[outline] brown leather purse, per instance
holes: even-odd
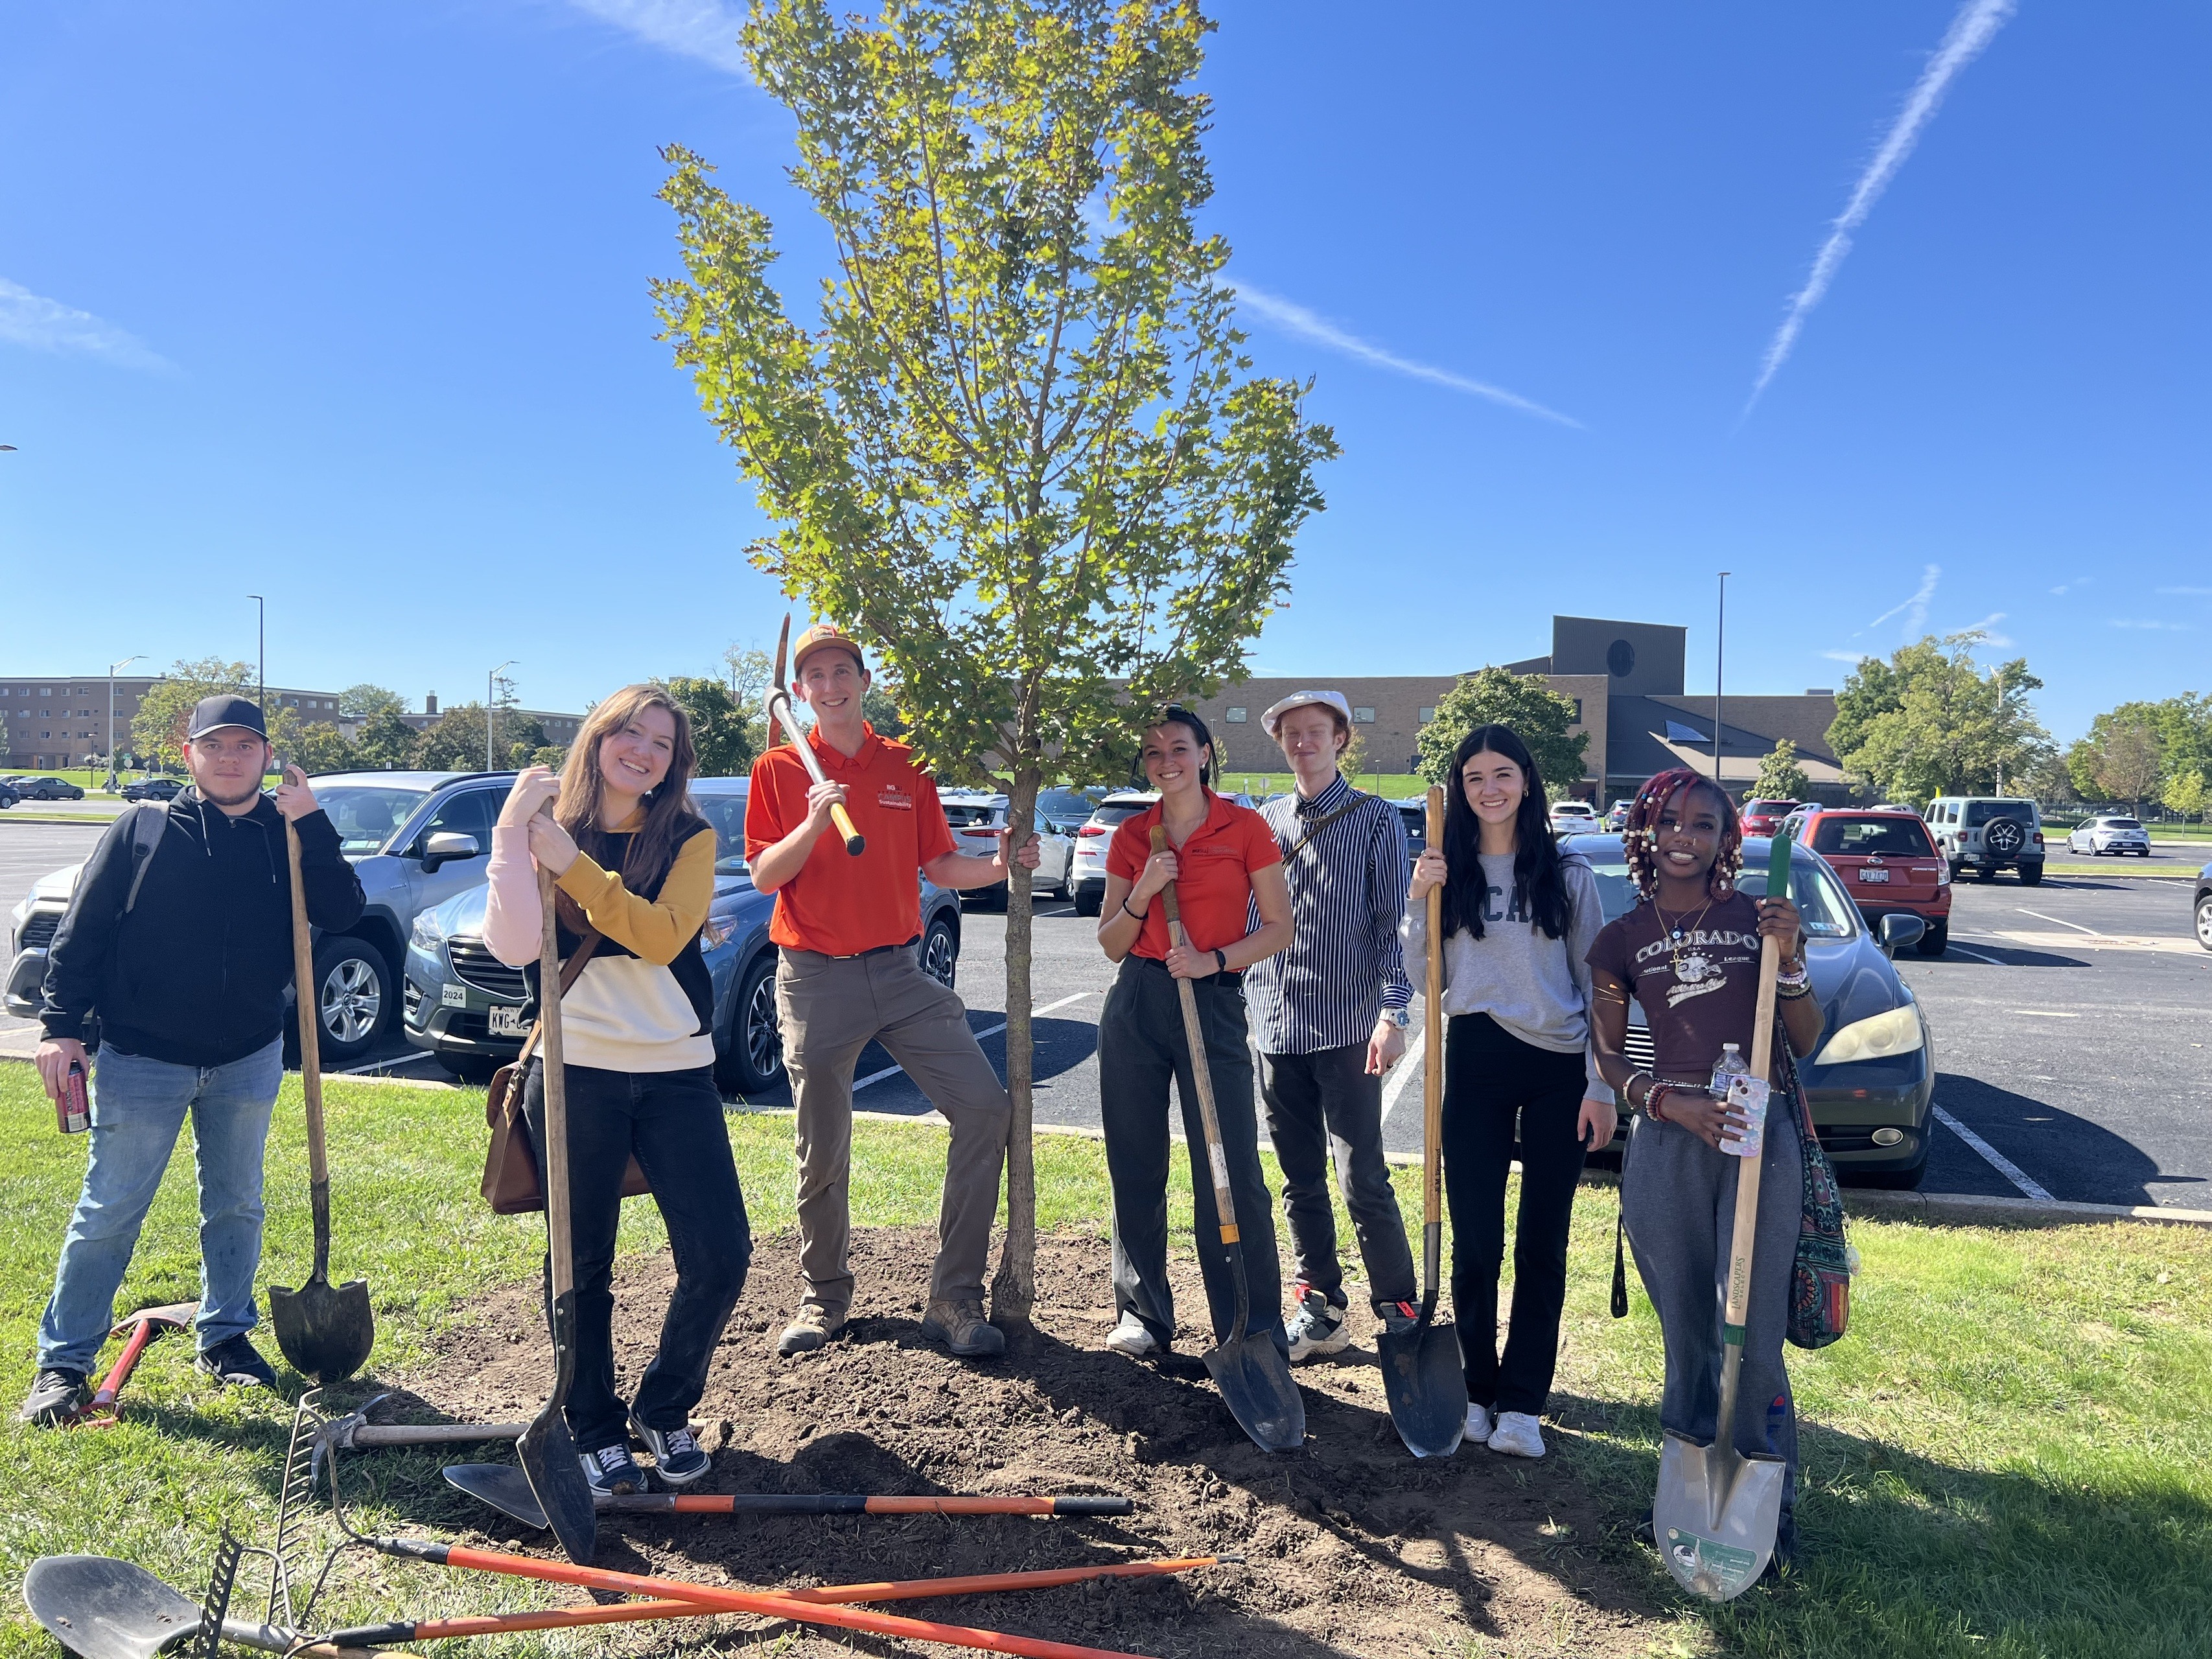
[[[543,1032],[543,1016],[532,1027],[514,1061],[496,1070],[487,1094],[486,1118],[490,1137],[479,1190],[495,1214],[541,1212],[545,1207],[538,1158],[522,1103],[526,1068]],[[601,935],[591,930],[558,975],[558,994],[566,994],[596,949]],[[633,1154],[625,1172],[620,1195],[626,1198],[649,1193],[649,1183]]]

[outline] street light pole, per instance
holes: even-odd
[[[495,687],[498,675],[507,667],[519,665],[519,659],[511,659],[489,671],[487,678],[487,697],[485,708],[486,728],[486,773],[496,769],[494,764],[493,742]]]
[[[1731,572],[1719,572],[1719,594],[1717,632],[1716,684],[1713,741],[1714,779],[1717,784],[1721,784],[1722,731],[1722,690],[1724,663],[1725,618],[1725,582]]]
[[[268,718],[265,693],[265,598],[258,594],[248,594],[256,600],[258,609],[258,627],[257,705],[260,707],[264,724]]]
[[[118,781],[116,758],[117,749],[115,720],[115,703],[116,696],[115,677],[120,668],[142,659],[142,653],[110,665],[108,669],[109,688],[108,709],[106,729],[108,767],[106,787],[111,794],[117,788]]]

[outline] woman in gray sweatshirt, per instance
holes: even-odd
[[[1586,858],[1561,848],[1551,832],[1545,787],[1527,746],[1509,726],[1489,724],[1469,733],[1457,746],[1448,785],[1443,846],[1430,846],[1413,868],[1404,933],[1408,966],[1426,957],[1426,895],[1443,886],[1443,1011],[1449,1018],[1442,1135],[1446,1189],[1454,1232],[1451,1293],[1468,1389],[1467,1435],[1502,1453],[1538,1458],[1545,1450],[1540,1424],[1556,1364],[1571,1207],[1585,1153],[1609,1144],[1617,1119],[1613,1091],[1600,1078],[1589,1053],[1590,975],[1584,957],[1604,922],[1595,874]],[[1504,1190],[1517,1129],[1522,1176],[1515,1243],[1516,1282],[1510,1332],[1501,1358],[1497,1342],[1498,1283],[1503,1258]]]

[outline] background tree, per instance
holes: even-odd
[[[776,740],[776,734],[770,732],[764,710],[764,699],[774,666],[768,653],[757,646],[741,647],[732,642],[722,653],[733,703],[748,720],[748,739],[756,757]]]
[[[1937,639],[1931,635],[1899,648],[1887,663],[1864,658],[1847,680],[1826,737],[1843,765],[1883,798],[1920,804],[1942,794],[1991,793],[2004,779],[2027,776],[2051,750],[2049,737],[2034,715],[2029,695],[2043,684],[2018,658],[1984,673],[1972,655],[1988,636],[1978,629]]]
[[[2038,801],[2052,805],[2065,805],[2079,800],[2070,767],[2069,756],[2060,754],[2054,747],[2045,753],[2023,776],[2022,791]]]
[[[386,708],[371,714],[358,729],[354,745],[356,766],[369,769],[401,769],[413,765],[420,733],[404,720],[398,709]]]
[[[485,706],[472,702],[449,708],[437,723],[422,731],[416,745],[412,764],[423,769],[476,771],[485,765]],[[549,744],[541,724],[512,709],[495,709],[492,757],[497,767],[518,767],[527,763],[534,751]]]
[[[356,748],[344,738],[335,724],[326,721],[302,721],[289,708],[279,711],[281,715],[290,717],[287,744],[278,749],[280,763],[297,764],[311,775],[356,770],[362,765]]]
[[[525,764],[544,766],[557,771],[563,766],[568,750],[567,746],[547,744],[534,750],[528,757]]]
[[[1339,771],[1349,780],[1356,780],[1370,765],[1369,750],[1364,732],[1358,724],[1354,724],[1346,745],[1338,757]]]
[[[910,726],[900,707],[898,689],[896,684],[878,681],[870,685],[863,699],[863,714],[878,733],[887,738],[901,738],[908,732]]]
[[[747,773],[758,751],[754,743],[754,725],[720,678],[677,677],[665,683],[670,693],[690,715],[700,776],[732,776]]]
[[[1419,774],[1430,782],[1449,785],[1453,751],[1466,734],[1486,723],[1510,726],[1527,745],[1553,801],[1562,798],[1583,778],[1589,733],[1569,732],[1575,720],[1574,702],[1553,691],[1540,677],[1516,675],[1494,665],[1460,678],[1438,702],[1434,718],[1419,731]]]
[[[1802,800],[1810,793],[1811,781],[1796,757],[1796,749],[1793,740],[1783,738],[1760,763],[1748,798]]]
[[[1127,761],[1145,711],[1244,675],[1249,643],[1284,597],[1294,532],[1321,501],[1311,471],[1336,446],[1303,415],[1298,385],[1250,374],[1223,273],[1230,249],[1194,224],[1212,189],[1200,144],[1209,105],[1194,87],[1209,24],[1189,0],[915,0],[888,6],[879,20],[840,18],[824,0],[757,0],[740,40],[757,82],[796,116],[799,159],[789,177],[823,220],[836,257],[815,332],[794,324],[769,276],[775,256],[767,216],[725,195],[701,158],[677,146],[664,151],[688,279],[654,285],[665,333],[775,527],[752,557],[815,611],[854,628],[898,683],[913,740],[949,781],[1006,775],[1014,822],[1027,822],[1042,779],[1065,754],[1114,776]],[[1033,1298],[1035,1187],[1030,1148],[1030,882],[1018,870],[1010,882],[1006,930],[1009,1232],[993,1292],[995,1315],[1026,1321]]]
[[[213,656],[194,660],[179,659],[144,695],[131,725],[131,742],[141,758],[173,770],[182,769],[185,735],[192,708],[204,697],[225,693],[252,698],[256,694],[257,671],[253,663],[225,660]],[[275,736],[273,711],[264,710]]]
[[[407,710],[406,702],[393,691],[371,683],[362,683],[348,688],[337,698],[340,714],[349,720],[366,721],[382,713],[404,714]]]
[[[2110,799],[2127,801],[2139,812],[2142,800],[2155,794],[2165,771],[2165,758],[2156,720],[2142,704],[2128,705],[2096,719],[2090,738],[2094,752],[2094,778],[2100,791]]]
[[[2192,766],[2176,772],[2166,780],[2160,799],[2166,808],[2179,814],[2185,822],[2207,816],[2208,793],[2205,775]]]

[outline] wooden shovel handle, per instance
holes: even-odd
[[[1241,1240],[1206,1051],[1204,1034],[1195,1001],[1194,989],[1188,980],[1177,977],[1176,981],[1203,1128],[1222,1243],[1233,1246]],[[1188,935],[1181,922],[1176,883],[1170,882],[1161,890],[1170,943],[1188,945]],[[1151,832],[1152,850],[1156,853],[1167,849],[1168,836],[1164,825],[1155,824]]]
[[[312,1182],[320,1185],[328,1182],[319,1060],[319,1008],[313,968],[313,946],[302,883],[301,853],[296,825],[288,817],[284,823],[290,893],[290,926],[295,981],[295,1005]]]
[[[1425,897],[1426,946],[1424,1040],[1424,1188],[1425,1224],[1437,1224],[1441,1218],[1441,1124],[1443,1084],[1444,1018],[1443,1009],[1443,885],[1433,887]],[[1426,846],[1442,850],[1444,836],[1445,797],[1443,787],[1431,785],[1426,794]]]
[[[1739,1183],[1732,1232],[1729,1270],[1724,1315],[1724,1339],[1740,1346],[1747,1310],[1763,1153],[1759,1157],[1740,1159]],[[1778,1004],[1776,992],[1779,960],[1779,947],[1771,936],[1761,935],[1752,1052],[1749,1061],[1750,1075],[1763,1081],[1770,1078]],[[1768,888],[1770,896],[1787,896],[1790,838],[1778,833],[1771,841]]]
[[[570,1192],[567,1160],[565,1068],[557,919],[553,875],[541,865],[536,870],[541,910],[539,1019],[544,1119],[541,1152],[550,1247],[552,1293],[556,1301],[573,1288]],[[543,815],[552,817],[550,801]]]

